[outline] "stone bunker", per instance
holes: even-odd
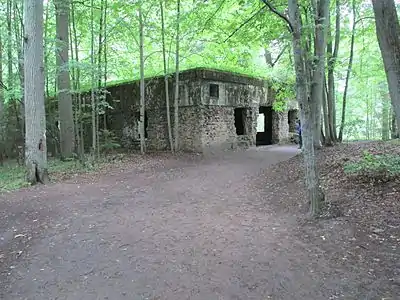
[[[289,141],[289,131],[294,131],[295,121],[297,117],[297,107],[292,102],[290,110],[279,112],[272,109],[274,101],[274,92],[268,85],[266,81],[238,74],[208,69],[197,68],[181,72],[180,76],[179,97],[179,144],[181,150],[201,152],[211,149],[232,149],[257,145],[266,145],[280,143],[285,143]],[[135,81],[108,87],[107,101],[113,106],[112,110],[107,111],[106,123],[108,129],[114,132],[124,148],[134,148],[138,146],[140,137],[139,132],[139,81]],[[155,77],[146,80],[145,113],[145,129],[146,147],[150,150],[168,150],[168,134],[164,77]],[[170,109],[172,128],[174,123],[174,79],[172,75],[169,80]]]

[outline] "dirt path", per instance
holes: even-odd
[[[298,152],[294,147],[268,147],[239,152],[193,165],[185,163],[177,164],[174,168],[136,174],[132,172],[104,178],[95,184],[60,184],[0,197],[0,299],[9,299],[172,299],[214,300],[221,299],[288,299],[292,300],[331,299],[353,299],[345,296],[350,284],[342,272],[329,267],[321,250],[302,243],[292,234],[296,221],[292,216],[275,213],[262,199],[263,187],[254,184],[254,180],[261,170],[272,164],[290,158]]]

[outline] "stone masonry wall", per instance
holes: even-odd
[[[187,151],[201,151],[207,148],[235,148],[239,145],[251,146],[256,144],[257,122],[259,106],[272,106],[274,94],[265,81],[232,73],[201,69],[186,70],[180,74],[179,100],[180,148]],[[125,147],[137,147],[139,142],[138,128],[139,108],[139,81],[113,86],[109,86],[107,100],[114,109],[107,112],[107,128],[113,131]],[[148,137],[146,142],[148,150],[165,150],[169,148],[165,99],[165,85],[163,77],[157,77],[146,80],[146,112],[148,120],[147,129]],[[287,113],[274,113],[273,141],[277,143],[288,139],[288,130]],[[246,109],[245,120],[245,135],[236,135],[234,109],[241,107]],[[170,107],[172,130],[174,122],[174,79],[172,75],[169,81]],[[217,98],[210,95],[210,84],[218,86]]]
[[[273,119],[273,123],[272,138],[273,143],[285,143],[289,141],[289,130],[288,117],[288,113],[285,111],[281,112],[273,111],[272,115]]]
[[[212,106],[201,106],[201,112],[203,116],[201,127],[201,142],[203,148],[222,148],[228,149],[233,147],[236,143],[236,129],[234,123],[234,110],[232,107]]]

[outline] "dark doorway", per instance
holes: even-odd
[[[272,144],[272,127],[273,121],[272,117],[273,113],[272,106],[261,106],[259,109],[259,116],[257,121],[258,125],[257,127],[256,144],[258,146],[264,145],[268,145]]]
[[[298,111],[296,110],[289,110],[288,113],[288,118],[289,132],[295,132],[296,122],[296,121],[298,117]]]
[[[239,135],[244,135],[245,133],[245,128],[244,119],[245,109],[243,108],[235,108],[234,113],[235,122],[236,134]]]

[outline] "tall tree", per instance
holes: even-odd
[[[27,180],[32,184],[39,182],[44,183],[48,182],[47,159],[46,134],[46,121],[44,101],[44,68],[43,61],[44,57],[43,40],[43,1],[31,0],[24,0],[24,72],[25,88],[24,93],[25,97],[25,122],[26,126],[25,143],[25,162],[27,170]]]
[[[308,51],[304,42],[306,30],[302,24],[301,15],[298,0],[288,0],[289,15],[289,19],[291,23],[293,39],[294,64],[296,76],[296,97],[300,107],[301,117],[303,128],[303,142],[306,183],[310,205],[310,211],[311,215],[315,216],[319,214],[321,203],[324,199],[324,195],[319,184],[319,178],[314,149],[314,136],[313,132],[314,128],[315,116],[313,116],[313,107],[316,95],[322,98],[322,84],[318,83],[319,90],[315,87],[311,90],[311,84],[308,79],[311,72],[310,68],[312,67],[309,60],[310,53]],[[328,14],[329,0],[321,0],[316,3],[317,7],[319,22],[326,18]],[[319,55],[317,66],[321,67],[324,54],[318,50],[315,52]],[[321,49],[326,46],[323,41],[323,37],[320,36],[315,38]],[[326,33],[322,30],[315,33],[322,35]],[[312,92],[316,93],[314,97],[310,93]],[[323,28],[322,24],[318,25]]]
[[[94,19],[95,15],[94,13],[95,9],[94,4],[94,0],[91,0],[91,49],[90,53],[91,53],[90,57],[91,69],[91,106],[92,134],[92,152],[93,156],[97,155],[98,148],[97,131],[98,129],[96,125],[97,117],[96,119],[97,109],[97,105],[95,93],[96,89],[96,84],[95,61],[95,47],[94,49],[95,42],[95,38]]]
[[[166,48],[165,35],[165,26],[164,11],[163,0],[160,0],[161,23],[161,32],[162,46],[163,60],[164,80],[165,86],[166,108],[167,125],[168,129],[168,136],[170,148],[172,152],[174,151],[174,147],[172,135],[171,124],[170,108],[169,89],[169,80],[167,66]]]
[[[354,0],[352,2],[352,12],[353,16],[352,23],[353,23],[352,28],[351,38],[350,49],[350,53],[347,71],[346,74],[345,86],[343,94],[341,122],[339,132],[339,136],[338,138],[340,142],[343,140],[343,135],[345,123],[346,114],[347,96],[349,85],[350,76],[352,71],[354,52],[355,36],[355,32],[357,23],[356,18],[356,1]]]
[[[80,92],[79,92],[81,87],[80,85],[81,71],[79,66],[76,68],[74,86],[74,90],[77,95],[76,121],[78,125],[77,126],[77,134],[78,150],[79,156],[81,161],[83,161],[85,145],[84,140],[84,128],[82,123],[83,117],[83,108],[85,105],[85,100],[82,96]],[[80,62],[79,58],[78,39],[76,22],[75,13],[75,4],[72,0],[71,5],[71,22],[73,41],[74,47],[73,45],[74,51],[71,51],[71,54],[75,53],[75,61],[76,65]]]
[[[75,149],[75,135],[74,128],[73,107],[70,82],[69,61],[68,48],[69,50],[69,24],[70,2],[69,0],[54,0],[54,2],[56,13],[56,49],[57,73],[58,100],[60,132],[61,154],[63,158],[71,158]]]
[[[4,119],[4,87],[5,87],[3,83],[3,66],[2,62],[3,58],[3,47],[1,35],[0,36],[0,167],[3,163],[3,154],[5,146],[4,137],[5,120]]]
[[[335,79],[334,75],[339,49],[340,37],[341,0],[336,0],[335,13],[336,11],[335,34],[334,39],[332,36],[332,31],[330,18],[328,18],[328,29],[327,52],[327,60],[328,74],[327,85],[326,114],[325,118],[327,118],[326,122],[325,135],[325,143],[329,145],[336,141],[337,137],[336,128],[336,122],[335,83]]]
[[[174,105],[174,129],[175,147],[175,151],[179,151],[179,88],[180,60],[180,56],[179,52],[180,48],[179,44],[180,38],[180,0],[177,0],[177,4],[176,31],[176,45],[175,68],[175,82]]]
[[[140,39],[139,43],[140,51],[140,120],[139,124],[140,136],[140,141],[141,153],[144,154],[145,150],[145,89],[144,66],[145,61],[144,58],[144,28],[142,10],[142,2],[140,2],[139,5],[138,15],[139,19],[139,31]]]
[[[400,124],[400,26],[394,0],[372,0],[376,26],[376,32],[383,60],[392,104],[395,114],[396,114],[397,124]]]
[[[390,102],[389,95],[383,91],[381,91],[382,103],[382,125],[381,129],[382,139],[383,140],[385,141],[390,139]]]
[[[326,42],[326,37],[329,14],[329,7],[330,1],[327,0],[312,1],[315,27],[314,42],[315,54],[313,63],[309,63],[312,76],[311,81],[311,94],[313,121],[314,121],[313,128],[313,137],[314,147],[318,148],[321,147],[321,115],[322,103],[324,88],[324,81],[326,60],[325,57],[327,43]],[[315,63],[315,67],[311,66]]]

